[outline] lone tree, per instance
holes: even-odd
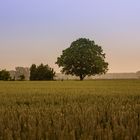
[[[70,47],[64,50],[63,51],[61,56],[57,58],[57,60],[56,65],[57,63],[59,67],[63,67],[62,68],[61,72],[66,74],[69,75],[73,75],[77,76],[82,80],[87,76],[89,76],[99,74],[104,74],[107,72],[108,68],[108,64],[109,63],[105,62],[105,53],[103,53],[103,51],[102,47],[95,44],[95,42],[85,38],[81,38],[73,42],[72,43]]]

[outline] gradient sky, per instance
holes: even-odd
[[[102,46],[104,51],[106,54],[106,59],[109,63],[109,72],[135,72],[140,70],[140,0],[68,0],[4,0],[0,0],[0,68],[3,69],[5,68],[9,70],[15,68],[15,66],[24,66],[29,67],[33,63],[39,64],[42,62],[46,64],[47,63],[57,71],[59,71],[57,66],[54,64],[58,56],[61,54],[62,50],[70,46],[71,42],[79,38],[84,37],[94,40],[97,44]]]

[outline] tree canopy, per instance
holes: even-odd
[[[1,70],[0,73],[0,80],[2,80],[7,81],[11,79],[10,74],[9,72],[5,70]]]
[[[70,47],[64,50],[63,51],[61,56],[57,58],[57,60],[56,65],[57,63],[59,67],[62,67],[62,73],[78,76],[82,81],[86,76],[89,76],[99,74],[103,74],[107,72],[108,68],[108,64],[109,63],[105,62],[105,54],[103,51],[102,47],[95,44],[95,42],[85,38],[81,38],[71,43]]]
[[[54,68],[51,68],[47,65],[39,64],[41,65],[37,66],[35,64],[32,64],[31,68],[30,66],[30,79],[31,81],[36,80],[53,80],[55,75],[55,73],[53,69]]]
[[[22,81],[26,80],[25,79],[25,75],[23,74],[19,76],[19,80]]]

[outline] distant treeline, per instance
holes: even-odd
[[[42,64],[41,63],[38,67],[36,64],[32,64],[30,68],[30,76],[29,80],[33,81],[48,80],[54,80],[55,74],[53,67],[52,69],[47,63],[46,65]],[[20,74],[19,74],[17,78],[11,76],[9,71],[5,70],[1,70],[0,73],[0,80],[7,81],[13,81],[17,80],[22,81],[26,80],[25,77],[24,73]]]

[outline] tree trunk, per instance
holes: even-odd
[[[84,77],[82,74],[79,76],[81,81],[85,78]]]

